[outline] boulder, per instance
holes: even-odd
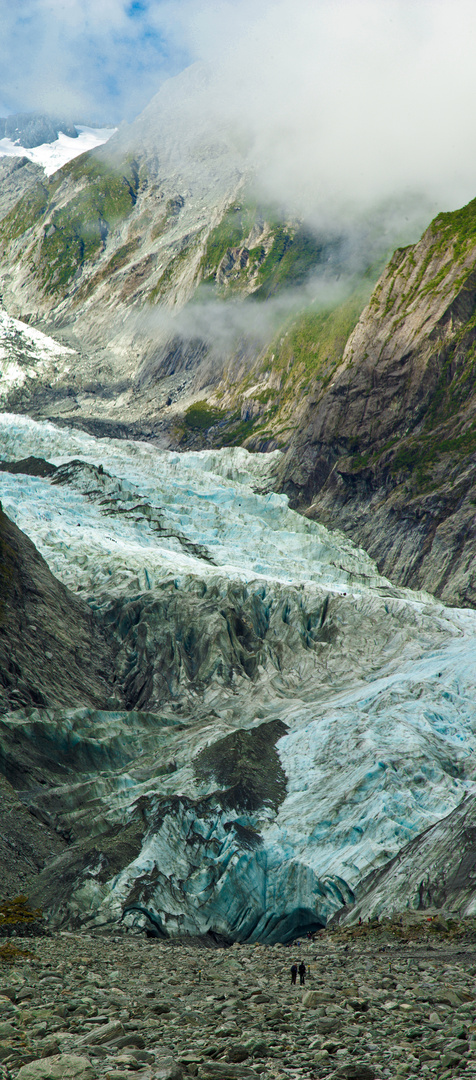
[[[198,1073],[199,1080],[229,1080],[256,1080],[256,1074],[253,1069],[244,1067],[238,1064],[235,1065],[211,1062],[207,1062],[199,1066]]]
[[[13,1037],[18,1033],[18,1029],[13,1025],[7,1022],[0,1022],[0,1039],[7,1039]]]
[[[111,1021],[110,1023],[103,1025],[95,1030],[88,1033],[79,1040],[79,1045],[99,1045],[118,1040],[124,1035],[124,1028],[121,1022],[117,1021]]]
[[[32,1061],[22,1067],[17,1074],[18,1080],[95,1080],[95,1072],[88,1058],[74,1054],[61,1054],[55,1056]]]
[[[364,1063],[353,1063],[341,1066],[332,1074],[332,1080],[375,1080],[376,1074],[372,1067]]]
[[[250,1056],[250,1050],[244,1045],[235,1044],[235,1045],[229,1047],[226,1056],[228,1062],[233,1063],[240,1063]]]
[[[303,996],[302,1002],[305,1007],[310,1008],[314,1008],[321,1004],[330,1002],[330,996],[322,993],[321,991],[309,990]]]
[[[316,1024],[316,1031],[318,1034],[325,1035],[329,1034],[337,1029],[339,1025],[339,1021],[337,1019],[329,1017],[325,1017],[318,1020]]]
[[[163,1057],[157,1063],[151,1075],[151,1080],[182,1080],[183,1073],[179,1064],[171,1057]]]

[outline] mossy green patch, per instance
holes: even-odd
[[[257,207],[253,205],[243,206],[236,204],[229,208],[222,220],[211,232],[208,239],[206,249],[202,261],[202,271],[205,281],[211,282],[215,280],[216,273],[221,261],[228,250],[242,246],[252,227],[256,222],[258,214]]]
[[[127,175],[120,175],[93,162],[85,169],[87,182],[85,188],[76,194],[65,207],[54,211],[50,216],[40,249],[39,272],[46,292],[64,292],[78,271],[104,248],[109,231],[130,214],[135,202],[136,195],[133,186],[136,180],[132,171]]]
[[[474,199],[459,210],[446,213],[442,213],[435,218],[430,227],[431,231],[435,238],[435,250],[439,252],[445,247],[451,245],[454,257],[459,258],[469,246],[476,244],[476,199]]]
[[[47,183],[37,183],[12,209],[0,222],[0,236],[4,244],[8,244],[22,235],[33,226],[45,213],[48,207],[49,199],[49,189]]]
[[[227,212],[221,221],[210,234],[201,267],[204,280],[226,294],[251,289],[256,299],[263,300],[284,288],[295,287],[302,283],[313,269],[325,260],[332,242],[318,237],[302,226],[282,221],[276,211],[247,202],[243,205],[234,205]],[[219,269],[225,280],[220,282],[218,276]]]
[[[290,416],[295,414],[296,406],[303,397],[311,393],[319,398],[329,384],[342,359],[347,341],[361,314],[371,290],[371,282],[360,282],[354,292],[334,307],[323,310],[307,309],[287,323],[261,359],[259,367],[261,379],[273,375],[273,387],[266,386],[251,396],[264,407],[260,413],[240,426],[240,441],[245,441],[252,436],[277,439],[282,434],[286,443],[285,432],[290,430],[289,425]],[[254,369],[238,389],[242,393],[247,391],[257,379]],[[236,441],[236,433],[230,430],[226,435],[226,445]]]
[[[42,918],[43,914],[41,909],[33,909],[29,907],[27,896],[22,894],[9,900],[5,900],[0,903],[0,927],[6,925],[31,924]]]
[[[476,420],[462,430],[452,432],[446,436],[440,431],[406,440],[399,447],[392,461],[391,470],[394,474],[402,471],[414,474],[417,485],[424,486],[427,480],[427,470],[445,455],[451,455],[451,467],[456,467],[466,458],[476,452]]]
[[[294,321],[278,350],[275,358],[279,365],[292,355],[295,364],[302,365],[308,375],[323,382],[334,371],[336,366],[341,362],[347,341],[359,318],[371,291],[370,285],[362,284],[349,296],[335,306],[319,310],[308,309]]]
[[[242,445],[253,432],[256,425],[256,420],[252,418],[245,420],[241,420],[237,423],[235,419],[231,417],[231,425],[221,439],[222,446]]]
[[[296,287],[303,283],[313,269],[322,263],[326,244],[302,227],[295,228],[285,225],[276,225],[273,230],[273,238],[271,248],[259,265],[257,280],[259,285],[254,294],[256,298],[265,300],[283,288]]]
[[[420,301],[422,297],[434,295],[443,289],[449,276],[452,290],[463,288],[470,269],[464,270],[459,280],[454,280],[454,269],[456,264],[460,263],[476,245],[476,198],[459,210],[438,215],[430,225],[423,238],[424,248],[419,260],[417,256],[419,245],[397,250],[388,265],[387,276],[395,277],[402,272],[406,280],[412,277],[408,287],[399,290],[398,311],[405,313],[410,304]],[[386,315],[393,306],[392,293],[394,281],[392,281],[387,299]]]
[[[10,964],[30,958],[34,955],[30,950],[21,948],[17,945],[10,941],[0,946],[0,964]]]
[[[205,431],[226,417],[227,413],[223,410],[209,406],[205,399],[194,403],[186,409],[184,420],[185,425],[193,431]]]

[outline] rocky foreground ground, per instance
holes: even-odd
[[[12,939],[0,948],[0,1077],[22,1080],[127,1080],[180,1080],[189,1076],[204,1080],[292,1077],[361,1080],[419,1076],[442,1077],[476,1076],[476,945],[466,936],[414,940],[349,930],[322,934],[313,942],[306,940],[300,947],[239,945],[215,950],[149,940],[133,930],[108,937],[66,933],[36,938]],[[303,958],[308,970],[305,989],[290,986],[290,964]],[[28,949],[32,955],[15,955],[8,963],[5,954]]]

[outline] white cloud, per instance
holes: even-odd
[[[268,194],[313,214],[325,206],[325,214],[338,213],[408,192],[424,192],[434,205],[443,208],[458,205],[476,194],[476,126],[473,115],[476,96],[476,5],[470,0],[341,0],[231,0],[57,0],[0,0],[0,96],[11,108],[44,108],[116,119],[140,110],[167,74],[196,59],[209,63],[212,74],[209,92],[197,104],[213,123],[224,119],[251,140],[261,185]]]
[[[419,0],[274,0],[259,6],[244,0],[241,4],[219,3],[203,5],[199,14],[192,3],[188,7],[190,18],[184,27],[190,50],[209,61],[215,72],[210,104],[252,134],[263,186],[278,198],[285,194],[303,205],[334,199],[338,203],[368,204],[404,191],[423,191],[441,206],[454,206],[476,194],[476,125],[473,118],[476,99],[476,6],[466,0]]]
[[[131,0],[21,0],[19,4],[6,0],[0,0],[0,97],[5,103],[4,113],[37,109],[64,114],[114,120],[131,117],[144,106],[157,89],[163,79],[183,67],[187,60],[178,43],[176,48],[162,39],[158,17],[161,5],[157,0],[135,3]]]

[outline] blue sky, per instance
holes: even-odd
[[[182,22],[187,4],[157,0],[15,0],[0,0],[0,108],[3,114],[40,108],[85,118],[112,120],[131,119],[147,102],[165,78],[178,72],[194,59]]]

